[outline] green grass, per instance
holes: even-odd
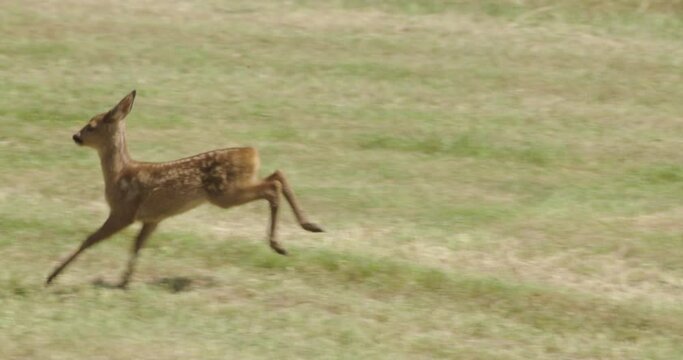
[[[682,101],[683,1],[466,1],[192,1],[104,3],[84,0],[49,3],[34,0],[4,2],[0,14],[0,190],[0,358],[5,359],[215,359],[308,358],[312,359],[437,358],[470,359],[674,359],[683,357],[683,230]],[[129,291],[112,289],[125,265],[134,227],[85,253],[48,289],[42,285],[51,268],[107,217],[97,154],[71,144],[71,134],[134,88],[139,91],[134,110],[127,120],[129,147],[136,160],[164,161],[219,147],[250,145],[260,148],[264,175],[277,168],[286,172],[306,211],[329,232],[314,235],[298,229],[289,214],[282,217],[281,240],[292,256],[276,256],[264,242],[268,207],[260,202],[225,211],[207,206],[164,222],[144,251]]]

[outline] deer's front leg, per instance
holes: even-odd
[[[110,215],[103,225],[96,231],[92,234],[81,244],[79,248],[75,251],[55,269],[47,279],[46,285],[48,285],[73,261],[85,250],[91,246],[107,238],[131,224],[134,221],[128,217],[122,217]]]
[[[144,223],[134,242],[130,258],[129,259],[126,271],[123,276],[119,285],[120,288],[126,288],[133,273],[138,255],[140,250],[144,245],[146,241],[151,234],[157,227],[157,223],[147,222],[149,223]]]

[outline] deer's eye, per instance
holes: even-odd
[[[93,131],[95,128],[91,125],[89,125],[85,127],[85,131],[88,132]]]

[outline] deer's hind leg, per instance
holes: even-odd
[[[282,186],[282,192],[293,211],[299,225],[304,229],[311,232],[323,232],[324,230],[318,225],[309,221],[306,215],[299,204],[283,172],[277,169],[275,172],[266,178],[267,181],[272,180],[278,181]]]
[[[265,180],[255,184],[245,185],[225,192],[209,194],[209,201],[213,204],[225,208],[236,206],[256,200],[264,199],[267,200],[270,206],[270,222],[268,230],[268,239],[270,247],[276,252],[283,255],[288,253],[277,240],[277,227],[279,211],[280,195],[282,192],[282,184],[276,180]]]

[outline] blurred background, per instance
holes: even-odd
[[[683,358],[683,141],[683,1],[635,0],[592,1],[500,0],[194,1],[0,0],[0,359],[259,359],[263,358],[358,359],[672,359]],[[105,219],[107,212],[97,152],[75,146],[70,138],[91,116],[107,110],[132,89],[138,89],[135,107],[127,119],[128,146],[134,160],[166,161],[217,148],[250,145],[260,148],[263,175],[283,169],[309,216],[329,232],[321,235],[302,232],[287,209],[281,219],[281,240],[292,256],[280,257],[265,244],[268,205],[263,201],[225,211],[207,206],[165,221],[143,251],[130,291],[107,288],[123,272],[136,225],[85,253],[49,289],[42,286],[47,273]]]

